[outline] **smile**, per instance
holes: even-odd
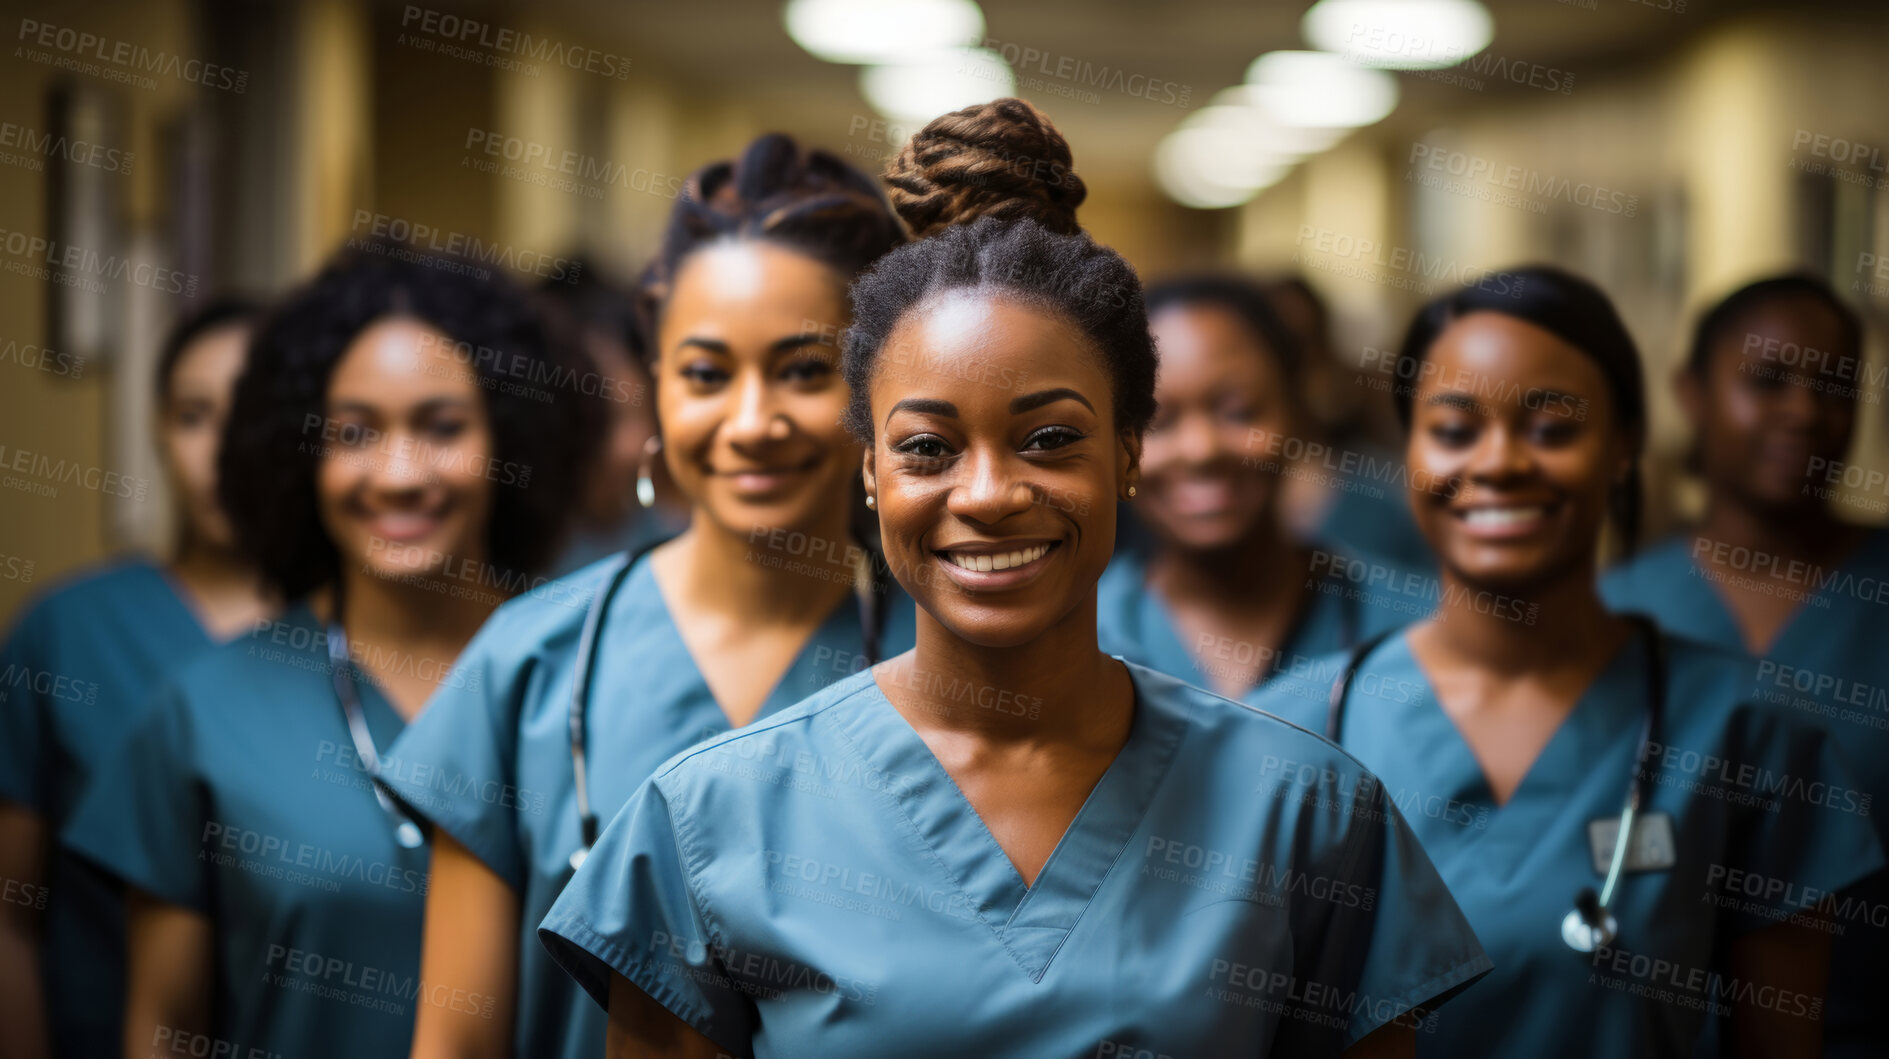
[[[1540,505],[1505,507],[1484,507],[1467,510],[1460,516],[1467,526],[1497,528],[1519,525],[1539,519],[1546,514],[1547,507]]]
[[[961,569],[974,572],[984,572],[1001,571],[1024,566],[1034,562],[1048,553],[1054,545],[1042,544],[1011,551],[976,555],[948,552],[940,553],[947,561]]]

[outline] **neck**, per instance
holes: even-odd
[[[1224,548],[1200,549],[1163,546],[1150,563],[1150,578],[1168,598],[1200,600],[1240,609],[1268,609],[1282,599],[1297,599],[1306,565],[1306,553],[1280,530],[1273,512],[1268,511],[1246,537]]]
[[[253,565],[231,548],[206,542],[192,535],[185,535],[166,567],[167,573],[182,589],[187,600],[209,632],[218,639],[232,635],[253,624],[274,609],[274,601]]]
[[[739,613],[756,624],[800,624],[824,619],[841,598],[853,591],[854,579],[863,554],[849,532],[846,506],[835,504],[835,511],[818,525],[790,530],[759,529],[749,533],[733,532],[713,522],[699,506],[695,511],[689,529],[675,541],[671,568],[685,597],[695,605],[721,613]]]
[[[994,742],[1039,743],[1120,743],[1132,714],[1132,698],[1127,713],[1100,708],[1111,701],[1110,691],[1127,682],[1124,669],[1097,648],[1094,595],[1035,641],[1010,647],[985,647],[959,638],[922,608],[918,609],[915,651],[886,663],[879,680],[899,691],[894,700],[912,708],[904,712],[917,728],[972,734]]]
[[[1606,609],[1596,590],[1594,563],[1590,561],[1543,586],[1506,593],[1469,584],[1447,569],[1443,575],[1443,600],[1436,614],[1422,626],[1429,641],[1454,659],[1488,672],[1517,675],[1588,665],[1596,655],[1612,654],[1627,624]]]
[[[1845,550],[1859,535],[1857,528],[1837,520],[1824,504],[1808,504],[1785,513],[1745,503],[1725,490],[1714,490],[1695,533],[1695,539],[1789,559],[1798,559],[1819,563]],[[1694,553],[1708,558],[1717,547],[1701,550],[1695,544]]]
[[[353,651],[357,660],[371,671],[386,668],[372,663],[376,657],[388,657],[388,665],[400,665],[403,657],[412,663],[407,669],[445,672],[497,605],[489,596],[477,593],[469,600],[447,590],[448,586],[431,579],[414,579],[411,583],[387,579],[356,569],[342,573],[341,623],[351,643],[373,649]]]

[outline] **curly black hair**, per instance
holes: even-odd
[[[1835,319],[1843,335],[1843,349],[1832,351],[1859,360],[1863,357],[1863,326],[1857,313],[1824,281],[1810,274],[1792,273],[1760,279],[1737,289],[1712,306],[1697,322],[1684,369],[1695,376],[1705,374],[1716,343],[1758,308],[1778,301],[1805,301],[1821,306]]]
[[[230,516],[238,543],[285,598],[294,599],[337,580],[341,561],[318,516],[316,481],[323,446],[308,434],[308,422],[324,419],[327,388],[337,364],[359,335],[379,321],[402,316],[420,321],[481,354],[467,357],[478,378],[495,446],[493,464],[530,468],[528,479],[497,489],[486,533],[490,562],[499,569],[529,573],[542,569],[561,543],[563,531],[602,435],[602,417],[595,402],[557,381],[582,376],[588,367],[580,352],[553,338],[526,292],[502,275],[476,279],[462,263],[379,240],[349,244],[303,287],[287,296],[259,325],[244,372],[239,378],[218,459],[219,500]],[[521,373],[540,385],[518,386]]]
[[[1478,311],[1495,312],[1524,321],[1551,333],[1592,359],[1605,377],[1618,427],[1632,437],[1635,457],[1627,478],[1610,497],[1610,508],[1627,554],[1638,545],[1642,503],[1640,456],[1647,437],[1647,407],[1641,357],[1636,344],[1608,296],[1592,282],[1554,266],[1538,265],[1505,270],[1433,300],[1418,311],[1398,351],[1397,378],[1407,380],[1419,379],[1423,361],[1441,333],[1459,317]],[[1392,391],[1396,414],[1406,434],[1411,428],[1415,387],[1399,386]]]
[[[1232,313],[1261,348],[1273,358],[1285,382],[1291,404],[1298,405],[1297,388],[1303,357],[1300,341],[1279,317],[1265,287],[1239,275],[1205,273],[1168,279],[1149,285],[1144,298],[1150,317],[1166,308],[1204,306],[1218,307]]]
[[[1117,426],[1140,435],[1154,416],[1156,360],[1138,276],[1125,259],[1079,230],[1074,212],[1087,195],[1064,139],[1043,114],[1024,100],[1007,98],[945,114],[926,125],[887,167],[892,203],[920,239],[887,255],[855,283],[852,292],[854,320],[844,339],[843,373],[851,389],[845,424],[861,441],[872,442],[869,385],[878,356],[901,317],[928,298],[957,289],[993,289],[1064,316],[1094,343],[1109,371]]]
[[[656,334],[661,311],[686,258],[703,247],[725,240],[755,239],[782,246],[830,266],[847,284],[873,262],[907,240],[899,221],[874,181],[830,152],[818,149],[804,150],[786,134],[770,133],[753,140],[738,159],[710,163],[690,176],[671,211],[658,252],[641,279],[638,309],[644,328],[646,357],[660,355]]]

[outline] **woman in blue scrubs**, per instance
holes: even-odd
[[[400,1055],[408,1047],[415,1007],[480,1005],[483,1001],[419,979],[419,950],[428,856],[420,832],[373,783],[379,755],[442,680],[502,589],[549,559],[597,431],[576,401],[545,402],[520,391],[519,379],[559,378],[581,362],[547,342],[534,307],[506,281],[482,282],[390,243],[345,252],[276,311],[258,332],[250,365],[238,382],[217,476],[240,545],[292,605],[283,616],[201,656],[172,677],[89,787],[63,837],[70,848],[121,879],[127,891],[128,977],[124,1054]],[[505,357],[462,357],[476,349],[503,350]]]
[[[86,785],[156,682],[195,655],[249,627],[273,607],[252,564],[235,549],[228,520],[215,499],[215,472],[219,437],[259,307],[241,299],[219,299],[177,324],[160,350],[156,376],[158,446],[176,512],[175,549],[167,562],[127,557],[86,573],[44,594],[26,609],[0,649],[0,879],[9,880],[9,898],[0,905],[0,1020],[24,1055],[99,1055],[117,1049],[122,1036],[124,905],[112,886],[58,849],[55,839]]]
[[[1441,1013],[1436,1033],[1419,1038],[1419,1054],[1438,1056],[1691,1055],[1711,1022],[1727,1017],[1724,1043],[1737,1056],[1814,1055],[1818,1046],[1829,945],[1829,895],[1883,864],[1863,796],[1824,734],[1750,701],[1740,665],[1726,655],[1607,612],[1595,587],[1596,552],[1609,512],[1630,549],[1646,413],[1637,350],[1604,294],[1585,281],[1551,268],[1523,268],[1438,299],[1420,313],[1401,348],[1399,376],[1419,383],[1398,396],[1410,467],[1463,482],[1451,497],[1411,491],[1412,512],[1439,559],[1444,585],[1438,614],[1364,650],[1332,698],[1268,693],[1259,705],[1331,736],[1377,774],[1462,903],[1497,970]],[[1636,816],[1619,844],[1630,786]]]
[[[1867,375],[1861,321],[1820,279],[1792,275],[1759,280],[1729,295],[1701,318],[1675,390],[1697,438],[1693,466],[1707,483],[1706,511],[1697,526],[1634,557],[1602,578],[1602,594],[1615,609],[1644,611],[1672,632],[1749,658],[1754,665],[1741,693],[1825,728],[1844,748],[1861,787],[1880,803],[1889,798],[1889,652],[1883,649],[1882,624],[1889,611],[1889,529],[1859,525],[1844,519],[1846,501],[1859,513],[1882,509],[1884,488],[1846,495],[1833,487],[1888,470],[1880,461],[1849,457],[1859,399],[1869,408],[1882,403],[1882,382]],[[1883,952],[1889,945],[1889,877],[1879,874],[1838,901],[1830,1009],[1825,1016],[1827,1055],[1879,1055],[1884,1035],[1876,1011],[1889,983]]]
[[[1141,433],[1154,411],[1154,358],[1135,274],[1122,258],[1080,233],[1073,213],[1085,195],[1061,135],[1028,103],[1008,98],[940,117],[918,134],[889,169],[894,202],[920,241],[890,254],[855,285],[845,365],[852,396],[845,420],[869,446],[863,469],[893,572],[920,606],[915,650],[842,681],[781,713],[674,757],[628,802],[552,909],[540,932],[558,960],[610,1012],[610,1055],[1204,1056],[1405,1054],[1428,1009],[1487,971],[1488,962],[1414,840],[1363,769],[1315,736],[1097,649],[1094,589],[1114,546],[1116,501],[1132,494]],[[1310,782],[1278,800],[1253,797],[1256,771],[1266,759],[1311,763]]]
[[[535,929],[574,871],[575,859],[657,765],[695,742],[776,712],[865,666],[872,652],[903,651],[912,642],[911,602],[870,584],[875,573],[853,530],[860,448],[840,422],[848,398],[834,337],[847,323],[845,290],[856,274],[904,237],[875,183],[822,151],[802,151],[783,136],[755,140],[738,161],[714,163],[696,174],[678,203],[646,289],[654,332],[656,399],[670,477],[693,504],[689,529],[647,554],[604,561],[500,608],[459,662],[464,681],[443,691],[394,747],[390,768],[419,812],[435,825],[436,857],[428,906],[423,979],[497,998],[489,1010],[421,1009],[413,1056],[593,1057],[604,1049],[605,1019],[535,939]],[[573,752],[571,695],[586,668],[582,775]],[[586,645],[586,618],[605,592],[600,620]]]
[[[1421,593],[1400,593],[1390,586],[1411,584],[1410,578],[1391,564],[1295,543],[1282,525],[1281,490],[1301,458],[1309,423],[1299,400],[1297,340],[1274,315],[1262,287],[1234,276],[1200,276],[1153,285],[1145,297],[1151,330],[1161,358],[1155,414],[1143,442],[1137,498],[1130,504],[1152,538],[1145,546],[1121,549],[1098,585],[1098,634],[1103,650],[1236,699],[1250,696],[1274,677],[1304,672],[1309,661],[1429,612]],[[1383,489],[1399,477],[1388,463]]]

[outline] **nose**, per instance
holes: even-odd
[[[966,520],[986,525],[996,524],[1008,517],[1026,511],[1035,500],[1035,491],[1026,483],[1012,476],[1007,453],[980,448],[966,454],[965,478],[950,490],[947,507],[952,514]]]
[[[770,441],[778,441],[791,431],[791,424],[782,416],[766,379],[760,371],[741,371],[730,389],[731,409],[721,429],[727,439],[738,447],[759,447]]]
[[[1210,415],[1191,413],[1180,417],[1173,427],[1173,451],[1176,461],[1183,466],[1198,467],[1212,463],[1223,454],[1220,435]]]
[[[1524,478],[1536,470],[1533,450],[1521,433],[1505,425],[1498,424],[1485,431],[1471,452],[1463,473],[1473,482],[1498,483]]]
[[[1794,428],[1807,430],[1816,424],[1821,412],[1821,397],[1806,380],[1793,382],[1783,387],[1778,399],[1778,409],[1783,423]]]

